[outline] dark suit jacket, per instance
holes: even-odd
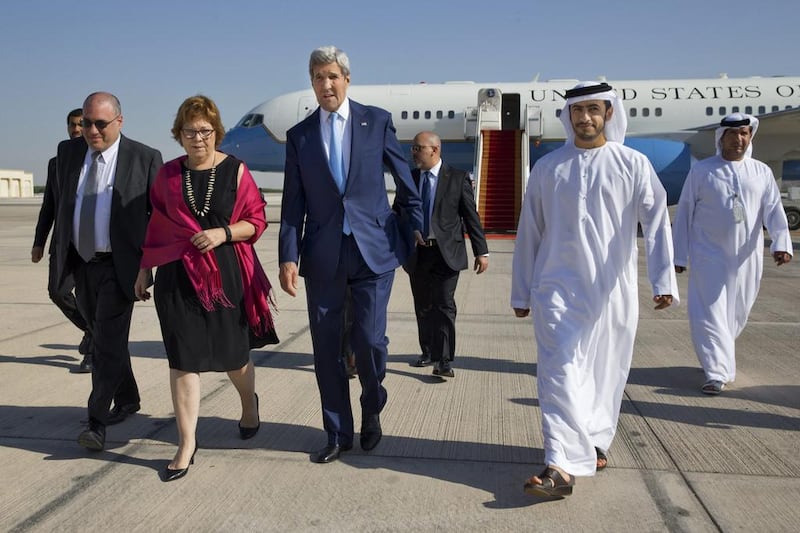
[[[341,242],[344,214],[346,210],[352,231],[365,262],[374,273],[381,274],[394,269],[404,262],[413,247],[413,240],[408,230],[422,228],[421,198],[412,180],[409,167],[397,138],[390,114],[383,109],[362,105],[350,100],[350,115],[349,125],[352,129],[350,164],[344,196],[340,194],[330,170],[320,130],[320,108],[287,132],[286,158],[279,239],[279,262],[299,262],[299,275],[332,280],[336,271]],[[410,221],[403,231],[388,201],[383,173],[384,164],[393,175],[396,186],[396,204],[399,212]]]
[[[114,269],[122,290],[131,301],[135,301],[134,286],[140,263],[142,246],[151,210],[149,190],[163,161],[159,151],[121,135],[115,175],[109,231]],[[58,205],[56,228],[56,244],[58,279],[63,279],[64,275],[73,271],[69,259],[69,251],[73,238],[73,220],[79,176],[88,147],[84,139],[80,137],[59,143],[56,163],[57,179],[62,187]]]
[[[49,159],[48,166],[47,177],[42,204],[39,214],[35,231],[33,246],[44,246],[55,219],[57,205],[59,194],[59,185],[56,178],[56,157]],[[50,244],[48,253],[55,253],[55,238],[52,238]]]
[[[477,256],[488,254],[488,249],[483,229],[476,208],[474,194],[469,174],[465,171],[451,167],[443,162],[440,169],[433,207],[431,226],[439,248],[446,263],[452,270],[463,270],[469,268],[463,232],[465,228],[470,238],[473,254]],[[415,169],[411,174],[418,188],[421,174],[420,169]],[[416,252],[404,267],[408,270],[412,270],[416,262]]]

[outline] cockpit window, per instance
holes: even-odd
[[[237,125],[237,127],[249,128],[259,126],[263,124],[263,114],[247,114],[241,119]]]

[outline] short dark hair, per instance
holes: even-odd
[[[81,117],[83,116],[83,112],[82,108],[76,108],[69,112],[67,116],[67,124],[69,125],[70,121],[70,118],[75,117]]]

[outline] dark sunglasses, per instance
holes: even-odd
[[[120,117],[120,115],[118,115],[109,121],[101,120],[97,120],[93,121],[89,119],[85,118],[81,119],[80,123],[83,128],[88,129],[92,127],[92,125],[96,126],[98,130],[103,130]]]

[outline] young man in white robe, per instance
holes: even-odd
[[[545,471],[525,481],[525,491],[536,495],[562,497],[572,493],[575,476],[590,476],[607,465],[606,455],[616,431],[623,393],[631,363],[638,316],[637,261],[637,224],[641,224],[655,309],[664,309],[678,300],[666,193],[647,157],[623,145],[627,121],[621,100],[606,83],[583,83],[566,92],[566,103],[560,116],[568,135],[565,145],[538,160],[531,172],[520,216],[513,259],[511,305],[519,318],[532,314],[538,356],[537,383],[543,423]]]
[[[763,270],[764,238],[762,227],[766,227],[772,240],[770,251],[777,265],[788,263],[792,257],[792,242],[778,187],[770,168],[765,164],[752,158],[752,140],[758,128],[758,119],[750,115],[735,113],[724,118],[715,135],[717,154],[694,165],[688,175],[683,187],[673,228],[676,272],[681,273],[689,266],[688,315],[694,349],[705,373],[705,382],[700,390],[705,394],[718,395],[736,376],[735,341],[744,328],[758,292]]]

